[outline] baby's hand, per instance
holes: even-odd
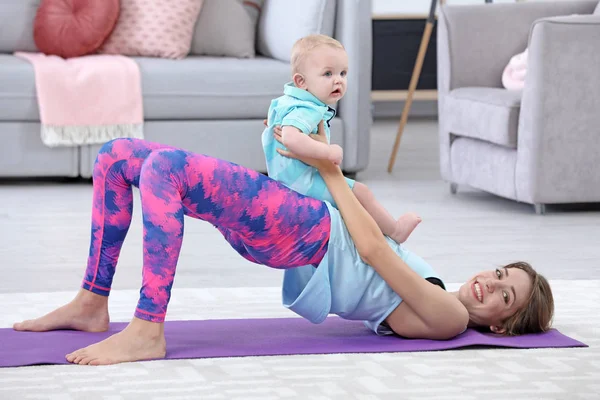
[[[336,165],[341,165],[343,158],[343,150],[339,145],[335,144],[331,144],[329,150],[329,155],[328,160],[332,162]]]

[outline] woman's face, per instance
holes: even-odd
[[[500,268],[495,270],[481,272],[462,285],[458,292],[458,298],[467,309],[469,313],[471,326],[489,326],[492,331],[498,333],[503,333],[502,322],[524,306],[531,293],[532,287],[532,279],[526,272],[518,268]]]

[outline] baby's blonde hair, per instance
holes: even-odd
[[[311,51],[320,46],[325,45],[342,50],[346,50],[341,43],[335,39],[329,36],[321,34],[313,34],[304,37],[296,41],[292,48],[291,57],[292,74],[297,73],[304,59]]]

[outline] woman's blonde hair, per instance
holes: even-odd
[[[345,50],[342,44],[335,39],[329,36],[321,34],[313,34],[304,37],[296,41],[292,47],[291,56],[291,60],[292,74],[298,73],[303,61],[307,54],[314,49],[320,46],[325,45],[338,49]]]
[[[517,268],[522,270],[528,274],[532,280],[532,291],[525,305],[514,314],[503,322],[506,335],[513,336],[523,334],[544,332],[550,329],[554,312],[554,300],[550,285],[545,277],[535,271],[530,264],[523,262],[516,262],[505,266],[505,268]]]

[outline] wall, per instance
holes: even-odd
[[[389,14],[428,15],[431,4],[431,0],[372,0],[372,11],[374,15]],[[395,102],[377,102],[373,104],[375,117],[399,117],[405,102],[399,101]],[[437,113],[437,104],[433,101],[415,101],[412,106],[410,116],[435,116]],[[446,0],[446,4],[459,5],[480,4],[484,4],[486,0]],[[552,0],[494,0],[493,3],[512,3],[522,1],[554,1]]]
[[[374,14],[428,14],[431,3],[429,0],[372,0],[372,9]],[[446,4],[474,4],[485,3],[485,0],[446,0]],[[494,3],[511,2],[515,2],[515,0],[495,0]]]
[[[372,0],[372,9],[374,14],[404,13],[407,14],[426,14],[429,12],[431,1],[427,0]],[[460,5],[463,4],[476,4],[485,3],[485,0],[446,0],[446,4]],[[552,0],[494,0],[493,3],[512,3],[520,1],[554,1]]]

